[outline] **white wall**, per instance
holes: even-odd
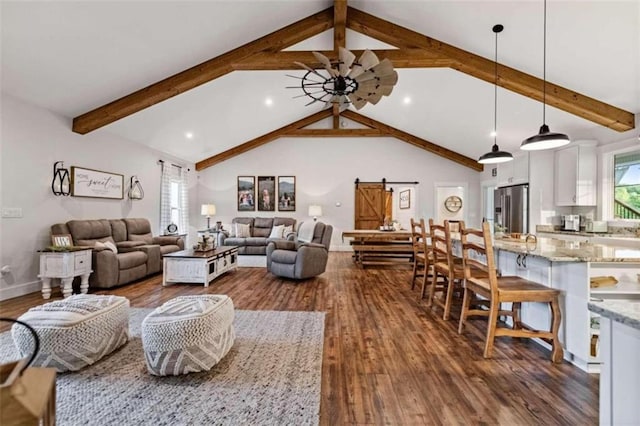
[[[354,182],[357,177],[362,181],[380,181],[383,177],[390,181],[418,181],[412,201],[416,203],[415,216],[427,219],[434,216],[434,181],[467,182],[469,190],[467,198],[468,220],[471,226],[479,226],[480,200],[480,173],[392,138],[282,138],[200,172],[198,187],[198,199],[202,202],[209,201],[216,204],[217,214],[216,219],[228,224],[235,216],[274,216],[273,212],[238,212],[236,204],[236,181],[238,175],[296,175],[296,212],[274,212],[277,216],[295,217],[298,222],[308,220],[307,211],[310,204],[322,204],[323,215],[319,220],[334,225],[331,250],[349,249],[348,242],[341,239],[341,232],[354,228]]]
[[[38,250],[50,245],[50,225],[75,219],[119,218],[124,217],[144,217],[150,219],[153,231],[158,232],[159,218],[160,159],[176,162],[174,159],[143,146],[112,135],[102,129],[86,135],[71,133],[71,120],[4,94],[1,99],[2,109],[0,176],[0,199],[2,208],[20,207],[23,213],[23,218],[1,218],[0,223],[0,266],[9,265],[13,271],[0,277],[0,300],[39,290],[38,271]],[[123,174],[126,188],[131,175],[138,175],[145,192],[145,199],[137,201],[120,200],[54,196],[50,190],[53,163],[60,159],[68,169],[72,165]],[[196,206],[195,186],[196,180],[192,165],[184,164],[192,169],[193,195],[190,202],[191,206]]]

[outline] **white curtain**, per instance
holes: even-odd
[[[188,193],[188,171],[184,168],[180,168],[179,171],[180,180],[179,184],[179,188],[180,217],[178,225],[179,232],[184,233],[188,233],[189,228]]]
[[[175,223],[178,227],[178,233],[187,233],[189,226],[188,195],[188,171],[184,168],[164,162],[162,163],[161,180],[160,221],[161,233],[166,232],[168,224]]]

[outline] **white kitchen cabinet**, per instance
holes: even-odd
[[[595,143],[574,144],[567,148],[561,149],[555,152],[555,183],[554,193],[556,206],[592,206],[596,205],[597,156]]]
[[[514,160],[504,163],[497,164],[497,186],[499,187],[515,185],[529,183],[529,153],[518,156],[514,156]]]

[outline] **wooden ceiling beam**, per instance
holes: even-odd
[[[403,131],[350,110],[342,111],[342,116],[351,120],[370,127],[377,129],[384,134],[388,135],[447,159],[453,161],[477,171],[483,171],[484,167],[475,160],[453,151]]]
[[[334,51],[338,51],[339,47],[346,48],[346,32],[347,6],[347,0],[334,0],[334,24],[333,28],[334,32]]]
[[[384,137],[388,135],[375,128],[365,129],[342,129],[338,128],[324,129],[318,129],[314,128],[312,129],[298,129],[292,130],[285,134],[281,137]]]
[[[73,132],[85,134],[203,84],[234,71],[232,64],[259,52],[274,52],[288,47],[325,31],[333,26],[333,7],[324,10],[223,54],[123,97],[79,116],[73,119]]]
[[[416,49],[424,49],[437,55],[452,60],[451,68],[493,84],[495,80],[494,62],[490,60],[403,27],[348,6],[347,19],[347,28],[401,48]],[[634,114],[611,105],[546,81],[546,103],[564,111],[618,131],[626,131],[635,128]],[[544,84],[543,80],[515,69],[498,64],[498,85],[514,92],[542,102]]]
[[[268,133],[253,139],[249,141],[203,160],[196,163],[195,167],[198,172],[202,170],[261,146],[287,134],[290,131],[299,129],[314,123],[322,119],[330,117],[333,112],[329,109],[325,109]]]
[[[315,59],[311,51],[283,51],[279,52],[261,52],[231,64],[235,70],[302,70],[300,66],[293,62],[300,62],[315,69],[320,69],[325,67]],[[417,68],[450,67],[455,64],[455,60],[421,49],[375,49],[371,51],[379,58],[387,58],[392,61],[394,68]],[[331,51],[318,51],[331,59],[337,60],[338,56],[337,52]],[[358,58],[365,50],[351,50]]]

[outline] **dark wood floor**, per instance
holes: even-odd
[[[321,277],[299,283],[274,277],[263,268],[243,268],[219,278],[208,287],[180,284],[162,288],[160,275],[144,281],[103,292],[128,297],[132,307],[156,307],[174,296],[189,294],[227,294],[232,298],[237,309],[323,311],[327,312],[322,379],[321,425],[359,424],[380,424],[409,425],[430,424],[581,425],[598,424],[598,376],[585,373],[566,362],[560,365],[551,364],[549,352],[526,339],[499,338],[497,342],[492,360],[483,360],[482,352],[486,322],[481,319],[470,322],[463,336],[457,334],[457,309],[452,320],[443,322],[440,311],[432,313],[420,299],[418,287],[412,291],[409,283],[411,272],[407,269],[360,269],[354,265],[349,253],[331,253],[328,269]],[[2,316],[16,317],[31,307],[44,302],[39,294],[35,293],[0,303]],[[53,298],[62,297],[56,287]]]

